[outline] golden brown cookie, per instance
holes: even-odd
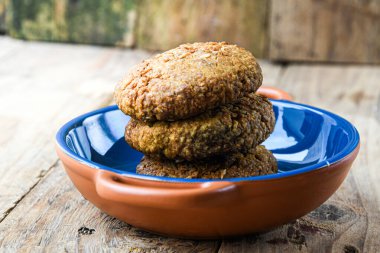
[[[272,105],[267,98],[251,93],[240,99],[238,103],[224,105],[214,109],[209,110],[200,115],[188,119],[172,122],[160,121],[149,123],[131,119],[126,127],[125,136],[126,141],[134,148],[151,157],[173,159],[179,161],[184,160],[191,161],[233,152],[246,152],[258,145],[268,138],[274,127],[275,119]]]
[[[181,178],[188,178],[221,179],[226,178],[245,177],[272,174],[277,173],[277,163],[272,153],[263,146],[257,146],[256,148],[251,150],[245,154],[238,153],[227,155],[216,160],[203,161],[199,162],[186,162],[178,163],[168,160],[158,160],[145,156],[137,167],[136,172],[140,174]]]
[[[255,92],[262,83],[262,74],[259,64],[250,52],[235,45],[230,45],[224,42],[208,42],[204,43],[185,44],[146,60],[134,68],[116,88],[114,94],[115,101],[121,110],[126,114],[143,121],[172,121],[188,118],[225,104],[234,103],[247,93]]]

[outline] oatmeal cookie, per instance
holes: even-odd
[[[140,174],[180,178],[186,178],[190,179],[194,178],[215,179],[256,176],[277,173],[277,163],[272,153],[263,146],[257,146],[256,148],[252,149],[246,154],[237,153],[224,155],[225,156],[213,161],[189,162],[176,163],[175,161],[167,160],[163,161],[156,160],[152,158],[145,156],[137,167],[136,172]]]
[[[275,122],[275,118],[271,103],[267,98],[251,93],[240,99],[238,103],[224,105],[214,109],[209,110],[202,114],[188,119],[172,122],[160,121],[149,123],[133,119],[130,120],[126,127],[125,134],[126,141],[134,148],[151,157],[173,159],[179,161],[184,160],[191,161],[233,152],[246,152],[255,147],[267,139],[274,128]]]
[[[173,121],[188,118],[223,105],[236,102],[247,93],[255,92],[262,83],[262,71],[254,56],[248,51],[235,45],[230,45],[224,42],[207,42],[203,43],[184,44],[176,48],[157,55],[144,61],[135,67],[117,86],[114,93],[115,100],[121,111],[130,116],[141,121]]]

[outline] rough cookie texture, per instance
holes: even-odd
[[[144,61],[138,65],[117,86],[114,93],[115,100],[121,111],[134,118],[145,121],[171,121],[188,118],[225,104],[235,102],[247,93],[255,92],[262,83],[262,74],[260,66],[250,52],[235,45],[230,45],[224,42],[208,42],[204,43],[185,44]]]
[[[126,127],[125,136],[126,141],[134,148],[151,157],[173,159],[179,161],[184,160],[191,161],[212,156],[220,155],[232,152],[246,152],[255,147],[268,138],[274,127],[275,119],[271,103],[264,97],[251,93],[240,99],[238,103],[224,105],[214,109],[209,110],[202,114],[195,117],[179,121],[172,122],[158,121],[151,124],[133,119],[132,118]]]
[[[140,174],[171,177],[182,178],[188,178],[221,179],[226,178],[243,177],[263,175],[277,173],[277,163],[272,153],[263,146],[258,146],[254,149],[252,149],[246,154],[237,153],[225,156],[216,160],[204,162],[186,162],[178,163],[169,160],[163,161],[158,161],[152,158],[145,156],[137,167],[136,172]]]

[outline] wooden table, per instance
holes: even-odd
[[[72,252],[77,251],[166,252],[309,252],[380,252],[380,158],[380,107],[380,66],[368,66],[301,64],[279,65],[261,60],[265,77],[264,84],[278,86],[290,92],[296,101],[331,110],[345,117],[357,126],[361,135],[361,151],[348,177],[338,191],[322,206],[306,216],[267,233],[226,240],[203,241],[183,240],[158,236],[139,230],[101,212],[81,196],[67,177],[54,151],[54,135],[59,126],[73,117],[83,113],[112,103],[112,93],[115,83],[136,63],[149,56],[148,52],[112,48],[17,41],[0,36],[0,232],[0,251],[27,250],[38,252],[43,250]],[[84,234],[82,226],[94,230],[92,234]]]

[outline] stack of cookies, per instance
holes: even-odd
[[[251,53],[240,47],[222,42],[208,42],[204,43],[185,44],[144,61],[135,67],[117,87],[115,91],[115,100],[121,111],[132,117],[125,129],[125,138],[129,145],[145,154],[137,168],[137,173],[161,176],[188,178],[204,178],[215,179],[261,175],[277,173],[277,163],[271,152],[259,145],[273,132],[275,121],[272,106],[268,99],[255,93],[262,83],[262,75],[260,67]]]

